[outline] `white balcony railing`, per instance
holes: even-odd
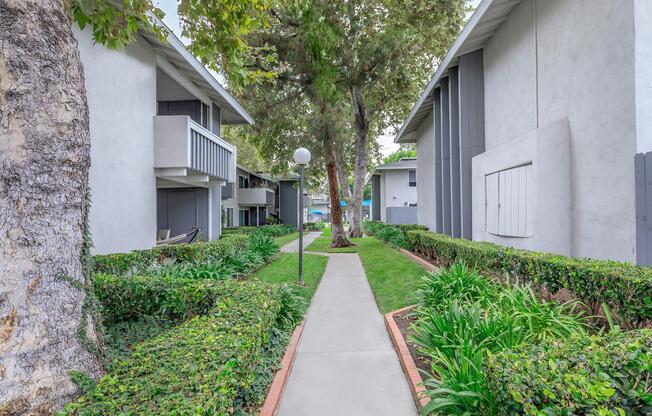
[[[200,125],[191,120],[189,116],[155,116],[154,122],[155,142],[155,167],[159,176],[183,181],[184,176],[189,178],[191,182],[233,182],[235,177],[235,148],[231,145]]]
[[[238,205],[255,205],[259,206],[268,205],[270,206],[274,204],[274,191],[270,189],[266,188],[237,188],[238,196]]]

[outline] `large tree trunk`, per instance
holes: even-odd
[[[355,86],[350,89],[352,105],[354,113],[356,134],[355,149],[354,183],[353,188],[353,194],[351,198],[350,218],[349,219],[350,224],[349,235],[351,238],[362,237],[362,207],[364,191],[364,180],[367,172],[368,154],[367,144],[369,131],[370,117],[362,96],[359,87]]]
[[[336,152],[330,138],[326,137],[325,144],[326,162],[330,200],[331,204],[331,218],[332,238],[331,247],[346,247],[352,245],[350,241],[346,238],[346,234],[342,222],[342,210],[337,182],[337,171],[335,157]]]
[[[334,153],[338,180],[341,192],[342,199],[346,202],[346,208],[347,218],[350,220],[352,214],[351,207],[351,192],[348,177],[342,155],[344,151],[340,150]]]
[[[86,292],[90,285],[87,269],[84,265],[85,203],[90,162],[89,122],[82,67],[64,0],[0,0],[0,355],[0,414],[49,414],[76,397],[77,389],[69,376],[72,369],[97,377],[101,371],[100,360],[85,347],[96,343],[93,318],[86,305]]]

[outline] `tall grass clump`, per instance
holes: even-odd
[[[575,302],[561,304],[539,300],[529,286],[508,283],[503,287],[499,283],[489,280],[463,264],[459,263],[428,275],[424,280],[419,292],[421,300],[417,322],[414,326],[410,341],[417,345],[419,352],[430,360],[432,376],[425,381],[431,401],[422,409],[425,414],[448,415],[491,415],[498,414],[494,406],[494,395],[488,387],[484,367],[488,355],[495,354],[531,343],[554,339],[587,335],[587,325]]]

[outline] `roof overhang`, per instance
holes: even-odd
[[[513,8],[519,4],[522,0],[483,0],[476,9],[440,64],[433,76],[396,136],[394,143],[416,143],[415,133],[423,121],[432,111],[434,99],[433,92],[442,78],[446,76],[449,68],[456,66],[460,56],[483,48],[500,26],[508,17]]]
[[[163,41],[154,34],[149,32],[141,31],[140,35],[148,41],[157,52],[161,54],[208,96],[212,100],[220,106],[222,121],[225,124],[254,124],[254,120],[238,103],[215,78],[186,48],[183,44],[170,29],[165,26],[168,32],[167,39]]]

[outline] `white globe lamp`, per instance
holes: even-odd
[[[309,150],[305,148],[302,147],[295,150],[293,157],[294,160],[297,165],[306,165],[310,162],[311,158],[311,154]]]

